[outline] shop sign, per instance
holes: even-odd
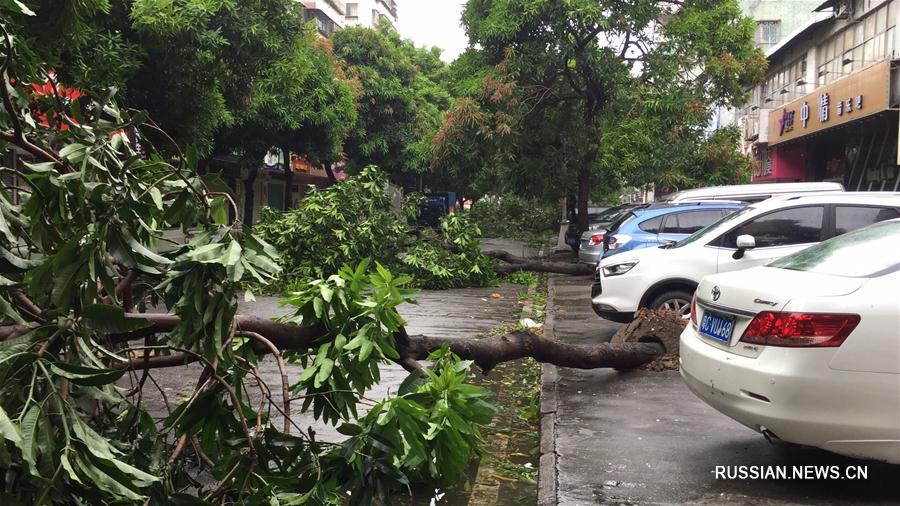
[[[890,72],[890,61],[886,60],[820,88],[810,94],[773,111],[769,116],[769,132],[779,132],[768,140],[770,146],[874,114],[889,108]]]

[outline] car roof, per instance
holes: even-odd
[[[739,201],[722,200],[715,201],[701,201],[679,202],[660,202],[644,205],[630,211],[637,216],[652,216],[661,215],[680,210],[701,209],[735,209],[743,207],[747,204]]]
[[[787,207],[794,204],[826,204],[831,203],[840,204],[844,203],[877,204],[900,206],[900,192],[828,192],[824,193],[814,193],[792,194],[775,196],[752,205],[756,209],[773,209],[781,207]]]
[[[771,195],[798,192],[843,191],[843,185],[836,182],[792,182],[790,183],[760,183],[739,185],[713,186],[679,191],[662,197],[662,201],[679,201],[721,197],[726,198],[730,197],[735,198]]]

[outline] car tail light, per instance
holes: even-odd
[[[602,243],[604,239],[604,234],[595,234],[590,237],[590,244],[593,245],[597,245]]]
[[[757,314],[745,331],[740,341],[745,343],[786,347],[836,347],[841,345],[846,338],[860,322],[860,316],[852,314],[790,313],[764,311]]]
[[[690,309],[690,315],[691,321],[695,329],[697,326],[697,313],[696,306],[697,296],[695,291],[692,297]]]
[[[624,234],[618,234],[611,236],[609,240],[608,249],[612,250],[617,249],[625,245],[631,240],[631,236]]]

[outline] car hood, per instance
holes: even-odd
[[[751,312],[757,312],[767,310],[778,311],[788,302],[793,299],[809,297],[828,297],[845,295],[856,291],[866,282],[868,278],[853,278],[762,266],[755,268],[708,276],[703,279],[697,289],[697,298],[703,301]],[[718,291],[718,297],[713,296]]]

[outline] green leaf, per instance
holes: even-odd
[[[374,348],[374,344],[371,340],[366,339],[362,343],[360,350],[359,357],[360,362],[367,360]]]
[[[358,425],[350,423],[344,423],[336,429],[338,433],[348,436],[355,436],[360,434],[363,432],[362,428]]]
[[[172,263],[172,261],[150,250],[129,234],[125,234],[125,238],[127,243],[132,249],[136,253],[150,260],[159,264],[168,265]]]
[[[4,409],[0,405],[0,434],[4,439],[13,443],[18,448],[22,449],[23,445],[23,436],[17,425],[15,425],[9,417]]]
[[[319,388],[328,378],[331,374],[334,365],[334,361],[330,359],[324,359],[319,367],[318,373],[316,375],[314,383],[315,388]]]
[[[106,333],[125,333],[151,326],[150,321],[142,318],[133,318],[127,317],[124,311],[121,307],[102,304],[95,304],[84,307],[82,314],[83,318],[81,322],[86,327],[99,332]]]
[[[162,198],[162,195],[160,191],[157,187],[153,187],[149,189],[149,193],[154,203],[158,210],[163,210],[164,206]]]
[[[227,200],[222,196],[211,199],[210,204],[210,209],[213,222],[218,225],[227,225],[229,219],[228,215]]]
[[[87,386],[95,386],[113,383],[123,376],[126,370],[122,369],[116,370],[91,368],[73,364],[63,363],[55,363],[51,365],[51,369],[55,374],[68,379],[74,383]]]
[[[35,16],[36,13],[19,0],[3,0],[2,4],[6,7],[17,11],[23,14],[30,16]]]

